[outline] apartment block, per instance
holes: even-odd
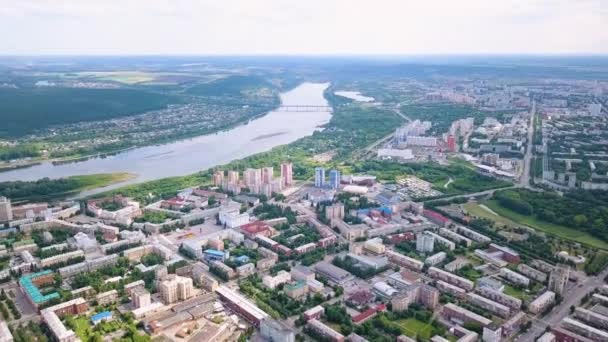
[[[442,270],[435,267],[431,267],[428,271],[429,276],[435,279],[441,280],[453,285],[464,289],[468,291],[473,290],[474,286],[473,282],[469,280],[453,274]]]
[[[544,312],[544,310],[554,303],[556,295],[553,291],[546,291],[531,302],[528,306],[529,311],[534,314],[538,314]]]
[[[513,283],[524,286],[528,287],[530,283],[530,279],[522,275],[507,268],[501,268],[500,271],[500,276]]]
[[[505,318],[509,316],[510,311],[509,307],[506,306],[486,298],[470,291],[466,296],[467,301],[472,304],[492,313],[503,318]]]
[[[185,300],[189,298],[193,295],[193,283],[191,278],[182,277],[174,275],[169,275],[166,280],[160,282],[159,287],[161,297],[166,304],[176,303],[179,300]]]

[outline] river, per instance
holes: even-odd
[[[331,119],[331,113],[326,111],[314,112],[272,111],[265,115],[228,130],[166,144],[136,148],[110,156],[92,158],[84,161],[55,165],[50,162],[45,162],[33,166],[0,173],[0,181],[33,181],[44,177],[61,178],[76,175],[102,173],[129,172],[138,176],[130,180],[105,187],[82,192],[79,196],[86,196],[130,184],[174,176],[187,175],[238,159],[269,150],[277,146],[287,144],[311,134]],[[323,94],[329,83],[303,83],[297,87],[280,95],[282,105],[329,105]]]

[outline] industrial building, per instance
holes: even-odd
[[[348,272],[342,269],[324,261],[321,261],[314,265],[315,272],[324,277],[335,284],[342,285],[348,280],[352,278],[352,275]]]

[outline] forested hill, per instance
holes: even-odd
[[[164,108],[169,104],[180,102],[179,98],[169,95],[142,90],[126,88],[112,89],[95,89],[48,87],[38,87],[36,88],[0,88],[0,119],[2,123],[0,127],[0,138],[14,138],[33,133],[51,126],[87,121],[105,120],[140,113],[147,111]]]

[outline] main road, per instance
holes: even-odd
[[[534,135],[534,122],[536,115],[536,103],[534,99],[532,102],[532,107],[530,111],[530,120],[528,129],[527,144],[526,152],[524,158],[524,164],[522,172],[520,179],[520,186],[528,188],[530,185],[530,172],[533,153],[533,149],[534,145],[533,141]]]
[[[608,267],[596,276],[592,276],[585,279],[579,279],[577,286],[571,288],[562,295],[563,300],[559,305],[554,308],[551,312],[541,319],[534,320],[531,328],[524,334],[520,336],[518,340],[525,341],[532,341],[542,333],[548,327],[556,327],[570,312],[570,307],[579,305],[583,297],[604,284],[604,279],[608,274]]]

